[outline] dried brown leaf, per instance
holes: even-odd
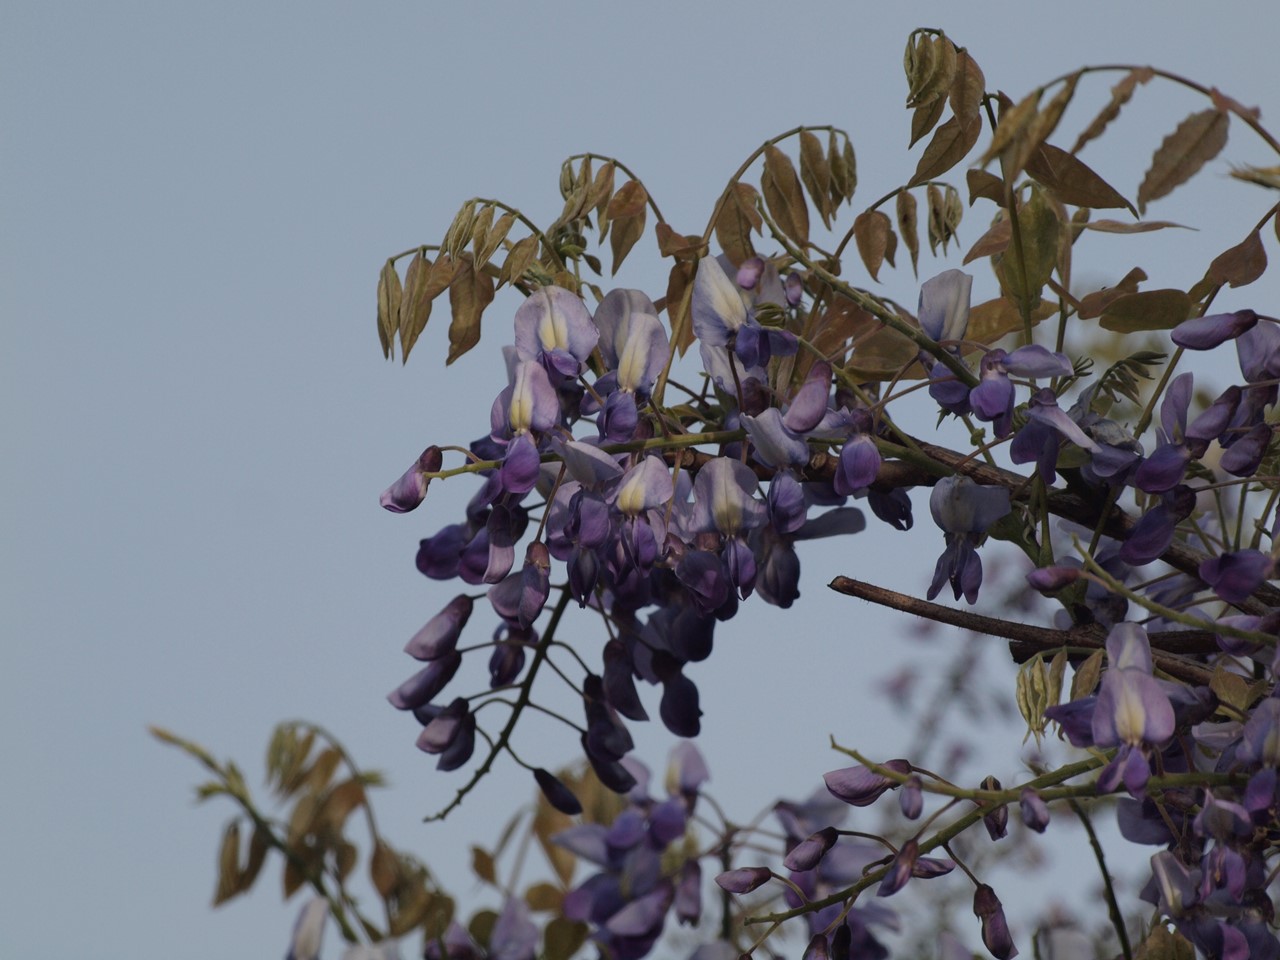
[[[999,176],[977,168],[966,171],[966,179],[970,196],[969,201],[970,207],[979,198],[988,199],[998,204],[1004,204],[1004,182]]]
[[[1033,124],[1038,114],[1038,105],[1044,91],[1038,87],[1015,105],[1000,111],[999,120],[991,141],[978,164],[984,165],[996,157],[1004,157],[1006,163],[1011,163],[1024,148],[1030,137]],[[1020,171],[1016,167],[1005,174],[1010,181]]]
[[[1254,230],[1245,240],[1222,253],[1212,261],[1208,271],[1208,278],[1217,284],[1227,284],[1232,287],[1244,286],[1257,280],[1264,272],[1267,266],[1267,256],[1258,230]]]
[[[516,283],[520,282],[524,274],[534,261],[537,252],[539,240],[536,235],[531,234],[513,244],[509,250],[499,273],[498,286],[508,283]]]
[[[788,155],[773,144],[766,146],[762,179],[762,192],[768,209],[774,221],[787,236],[803,247],[808,244],[809,232],[808,212],[802,187],[791,160]]]
[[[800,132],[800,178],[819,213],[825,227],[830,230],[830,217],[832,212],[831,191],[831,170],[827,162],[825,150],[817,136],[808,129]]]
[[[853,224],[854,239],[860,256],[872,280],[878,280],[878,273],[885,259],[891,236],[893,232],[890,218],[880,210],[870,210],[858,215]]]
[[[936,178],[962,161],[976,143],[981,130],[981,121],[976,118],[965,121],[955,115],[937,128],[922,154],[916,170],[907,186],[913,186]]]
[[[492,885],[496,883],[496,873],[494,861],[491,855],[479,846],[473,845],[471,849],[471,862],[472,870],[479,879]]]
[[[429,319],[432,305],[430,299],[424,296],[432,265],[420,249],[415,255],[406,271],[400,309],[398,330],[401,347],[402,362],[407,362],[407,358]]]
[[[948,97],[954,116],[964,121],[980,120],[982,100],[985,94],[985,78],[982,71],[967,50],[961,48],[957,53],[956,71]]]
[[[1187,181],[1222,150],[1228,139],[1229,115],[1216,109],[1209,109],[1190,115],[1164,140],[1153,156],[1152,164],[1138,190],[1138,207],[1143,212],[1149,202],[1162,198]]]
[[[1024,325],[1021,313],[1014,302],[1003,296],[974,306],[971,310],[966,338],[975,342],[990,345],[1012,332],[1022,330]],[[1056,312],[1054,306],[1047,302],[1043,302],[1030,313],[1033,327]]]
[[[1131,270],[1114,286],[1089,293],[1080,299],[1076,314],[1082,319],[1090,319],[1100,316],[1110,303],[1122,296],[1137,292],[1140,283],[1147,279],[1147,274],[1138,266]]]
[[[914,145],[933,130],[943,115],[946,104],[945,98],[937,98],[928,102],[915,107],[912,113],[909,147]]]
[[[696,261],[707,254],[707,245],[700,235],[680,235],[666,223],[658,223],[655,228],[660,254],[664,257],[673,257],[678,260]]]
[[[216,906],[230,899],[241,891],[239,880],[240,876],[239,861],[240,833],[240,824],[237,818],[228,823],[224,831],[219,851],[217,885],[213,905]]]
[[[1137,213],[1132,204],[1093,170],[1073,155],[1055,146],[1045,143],[1029,159],[1025,168],[1028,174],[1051,191],[1062,202],[1078,206],[1100,209],[1123,207]]]
[[[717,244],[735,266],[739,266],[746,260],[755,255],[754,245],[751,238],[752,222],[737,199],[736,194],[725,197],[720,205],[715,225],[715,233]],[[754,194],[756,190],[744,184],[735,184],[734,186],[744,186]],[[759,219],[758,211],[754,211]]]
[[[593,209],[598,218],[604,215],[613,193],[615,173],[615,165],[613,161],[608,161],[598,171],[588,193],[587,203],[588,209]]]
[[[910,255],[913,273],[918,276],[919,241],[917,219],[917,201],[910,191],[903,190],[898,193],[896,200],[896,215],[898,231]]]
[[[1174,289],[1159,289],[1128,294],[1117,298],[1108,304],[1101,315],[1100,324],[1106,330],[1123,333],[1171,329],[1190,317],[1193,304],[1191,297],[1185,291]]]
[[[388,259],[381,270],[377,290],[377,322],[379,338],[385,358],[391,358],[392,347],[399,323],[399,316],[402,293],[401,281],[392,261]]]
[[[914,107],[937,100],[943,100],[954,80],[957,70],[957,52],[952,42],[944,37],[929,37],[931,50],[926,65],[922,63],[916,78],[912,80],[907,103],[908,107]]]
[[[449,294],[452,318],[448,334],[450,346],[446,364],[451,364],[477,344],[481,334],[481,318],[484,310],[494,298],[494,282],[484,271],[477,272],[473,263],[467,254],[458,261],[458,266],[449,289]]]
[[[392,895],[399,883],[400,876],[399,859],[394,850],[386,842],[378,841],[370,858],[370,875],[374,888],[384,900]]]
[[[1002,216],[978,239],[966,254],[961,265],[967,264],[978,258],[990,256],[1003,251],[1007,248],[1012,234],[1011,221],[1006,217]]]
[[[1122,106],[1128,102],[1139,84],[1148,82],[1154,75],[1154,71],[1148,67],[1142,67],[1129,72],[1112,88],[1110,101],[1078,137],[1069,153],[1076,154],[1090,141],[1100,136],[1111,121],[1117,117]]]
[[[503,214],[486,232],[484,242],[476,248],[476,263],[482,265],[487,264],[509,233],[516,221],[516,215],[509,212]]]
[[[613,255],[611,275],[615,275],[629,252],[643,234],[648,196],[642,184],[636,180],[629,180],[615,193],[608,206],[607,211],[611,224],[610,242]]]

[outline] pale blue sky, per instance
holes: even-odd
[[[422,580],[412,566],[417,540],[451,520],[471,487],[433,488],[428,507],[406,518],[380,512],[376,496],[428,442],[462,442],[486,430],[512,300],[493,306],[483,347],[445,372],[443,316],[436,315],[407,369],[382,362],[373,321],[374,280],[386,255],[439,237],[463,198],[501,196],[545,222],[558,213],[558,162],[583,148],[618,155],[642,175],[678,230],[699,231],[724,180],[760,141],[798,123],[836,123],[851,131],[859,155],[862,207],[906,177],[901,48],[912,26],[940,26],[972,49],[990,84],[1014,95],[1084,62],[1144,61],[1182,71],[1280,117],[1274,77],[1275,4],[955,3],[638,4],[8,3],[0,13],[0,413],[3,423],[0,597],[6,653],[0,680],[0,739],[7,768],[0,842],[7,860],[0,896],[0,954],[17,957],[217,958],[282,955],[296,904],[281,908],[275,870],[255,896],[211,912],[215,835],[230,808],[190,804],[196,766],[145,737],[144,725],[159,722],[243,761],[255,783],[269,727],[282,717],[309,717],[341,733],[365,765],[384,769],[395,786],[381,798],[385,832],[432,863],[464,899],[474,888],[457,870],[470,837],[491,841],[500,818],[532,787],[523,773],[493,778],[446,829],[418,823],[458,786],[412,747],[417,728],[382,699],[413,668],[400,646],[454,591]],[[717,789],[745,817],[791,784],[841,764],[826,748],[828,732],[864,746],[898,742],[871,690],[914,650],[901,623],[822,589],[835,573],[860,574],[910,592],[926,582],[941,539],[923,518],[911,537],[874,536],[806,554],[805,598],[790,617],[759,605],[720,633],[714,659],[690,672],[703,688],[707,748]],[[1263,203],[1252,188],[1223,185],[1227,161],[1275,163],[1239,126],[1209,185],[1244,199],[1238,215],[1171,199],[1167,214],[1204,229],[1140,258],[1156,281],[1163,263],[1172,278],[1242,237]],[[1152,87],[1115,144],[1088,153],[1129,195],[1158,140],[1201,101]],[[648,238],[618,281],[661,292]],[[1274,281],[1218,301],[1273,311]],[[1138,247],[1115,246],[1091,269],[1127,271]],[[670,738],[654,729],[639,737],[646,759],[661,764]],[[576,755],[567,736],[540,759],[551,767]],[[900,273],[887,288],[910,303],[914,284]],[[982,232],[973,220],[961,227],[966,244]]]

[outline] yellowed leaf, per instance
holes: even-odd
[[[1098,209],[1125,207],[1137,214],[1131,203],[1093,170],[1077,158],[1055,146],[1045,143],[1028,160],[1025,167],[1027,173],[1052,192],[1063,203]]]
[[[1004,182],[1000,177],[986,171],[974,168],[967,171],[966,180],[969,190],[969,201],[970,207],[979,198],[988,199],[1000,205],[1004,204]]]
[[[1147,274],[1140,268],[1136,267],[1131,270],[1115,285],[1089,293],[1080,299],[1077,314],[1082,319],[1090,319],[1100,316],[1110,303],[1122,296],[1137,292],[1140,282],[1147,280]]]

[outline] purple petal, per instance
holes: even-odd
[[[1229,603],[1242,603],[1273,574],[1273,562],[1271,557],[1259,551],[1250,549],[1223,554],[1217,557],[1212,557],[1201,563],[1198,573],[1201,579],[1211,586],[1219,597]]]
[[[669,882],[665,882],[653,891],[629,903],[606,921],[605,928],[613,935],[623,937],[648,937],[661,929],[666,914],[674,898],[674,890]]]
[[[662,324],[656,316],[646,313],[636,313],[631,317],[618,361],[618,385],[622,390],[646,394],[665,365],[671,350]]]
[[[534,776],[540,790],[554,809],[571,816],[581,814],[583,809],[580,802],[564,783],[543,768],[534,769]]]
[[[959,270],[952,269],[935,276],[921,285],[918,309],[920,326],[934,342],[962,340],[967,330],[971,289],[973,278]]]
[[[1253,327],[1259,319],[1254,311],[1246,309],[1232,313],[1218,314],[1190,319],[1182,322],[1171,331],[1171,338],[1178,346],[1194,350],[1209,350],[1229,340],[1236,338]]]
[[[1051,351],[1042,346],[1034,344],[1018,348],[1004,358],[1003,365],[1008,372],[1016,376],[1032,378],[1072,375],[1073,370],[1072,363],[1065,354]]]
[[[1272,426],[1264,423],[1256,426],[1234,443],[1223,453],[1220,464],[1225,471],[1237,477],[1249,477],[1257,471],[1266,453],[1272,437]]]
[[[756,889],[771,879],[771,871],[765,867],[751,867],[732,870],[720,873],[715,879],[716,884],[730,893],[737,894],[746,894]]]
[[[1140,465],[1133,475],[1133,485],[1148,493],[1161,493],[1170,490],[1182,481],[1191,458],[1186,446],[1180,443],[1166,443],[1157,448],[1155,452]]]
[[[824,781],[830,793],[842,801],[855,806],[867,806],[875,802],[886,791],[897,786],[897,782],[885,776],[873,772],[865,766],[857,765],[824,774]],[[905,775],[911,771],[910,762],[899,759],[889,761],[880,765]]]
[[[978,485],[967,477],[953,476],[939,479],[930,496],[930,508],[936,524],[943,530],[950,533],[984,533],[991,524],[1007,515],[1011,509],[1008,490],[1002,487]]]
[[[790,431],[799,434],[808,433],[817,427],[827,413],[832,371],[830,366],[824,362],[815,362],[811,368],[804,382],[793,398],[784,419],[784,423]]]
[[[740,418],[754,447],[756,458],[769,467],[801,466],[808,463],[810,454],[807,442],[785,426],[785,419],[779,409],[770,407],[755,417],[744,415]]]
[[[980,383],[969,392],[969,404],[974,414],[978,419],[989,422],[994,421],[1006,415],[1012,407],[1014,392],[1013,383],[1003,373],[990,376],[984,376]]]
[[[673,483],[670,470],[662,459],[656,456],[647,456],[627,472],[618,487],[613,500],[614,506],[625,515],[635,517],[644,511],[665,506],[673,497]]]
[[[598,345],[607,368],[611,370],[617,369],[620,355],[630,335],[631,324],[637,315],[648,315],[656,318],[658,313],[652,301],[640,290],[617,288],[608,293],[596,308],[593,320],[600,334]]]
[[[877,477],[881,463],[881,456],[872,438],[866,434],[858,434],[846,441],[842,448],[833,482],[837,493],[844,495],[850,495],[871,485]]]
[[[708,346],[725,346],[729,341],[730,335],[736,333],[747,321],[746,307],[738,288],[727,276],[717,260],[711,257],[704,257],[698,264],[691,296],[691,309],[694,334],[700,341]]]
[[[396,708],[402,710],[411,710],[422,706],[434,698],[451,680],[461,663],[462,658],[460,654],[453,652],[431,662],[429,666],[417,673],[388,695],[388,701]]]
[[[431,446],[426,449],[409,469],[390,487],[381,494],[380,501],[381,506],[391,512],[400,513],[411,512],[424,501],[430,480],[424,474],[438,472],[442,464],[442,455],[439,447]]]
[[[534,442],[527,433],[518,435],[508,447],[508,451],[501,468],[501,477],[503,489],[507,492],[519,495],[526,493],[535,486],[541,466],[540,456]]]
[[[559,350],[570,355],[578,362],[583,361],[590,355],[598,340],[599,333],[584,302],[569,290],[556,286],[541,288],[528,297],[517,310],[514,319],[516,349],[523,360],[533,360],[541,354]],[[569,376],[578,373],[575,368]]]
[[[454,651],[457,641],[473,610],[473,601],[465,594],[456,597],[438,614],[434,617],[406,644],[405,652],[416,659],[426,661],[435,660]]]

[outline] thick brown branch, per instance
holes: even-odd
[[[1022,663],[1036,652],[1053,651],[1065,646],[1098,649],[1105,648],[1106,630],[1098,625],[1079,626],[1064,630],[1040,627],[978,614],[934,603],[847,577],[837,577],[828,585],[835,591],[928,619],[975,632],[1009,640],[1014,659]],[[1150,634],[1154,665],[1169,675],[1197,684],[1207,683],[1212,675],[1209,670],[1184,658],[1180,653],[1205,653],[1218,650],[1214,635],[1208,631],[1161,631]]]

